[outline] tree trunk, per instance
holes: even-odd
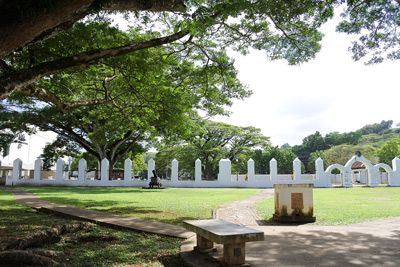
[[[44,6],[34,5],[24,8],[20,8],[27,6],[24,0],[14,0],[12,1],[0,1],[0,31],[2,35],[0,41],[0,59],[4,57],[17,49],[36,42],[41,41],[69,29],[77,21],[83,18],[94,11],[99,7],[93,6],[94,0],[56,0],[54,6]],[[126,11],[148,11],[152,12],[169,11],[178,11],[184,7],[184,0],[115,0],[113,1],[103,1],[105,5],[101,8],[105,10]]]
[[[49,229],[36,231],[33,232],[26,237],[11,241],[7,244],[3,244],[0,248],[0,265],[11,266],[59,266],[59,263],[50,258],[51,257],[56,256],[63,252],[56,251],[37,249],[26,251],[22,249],[43,246],[58,242],[62,240],[65,242],[86,242],[103,241],[103,242],[119,240],[118,236],[111,235],[97,234],[82,235],[75,232],[89,232],[93,230],[93,224],[86,222],[74,223],[76,224],[59,225]],[[71,236],[61,236],[70,233],[76,233]]]
[[[109,180],[112,180],[113,176],[113,173],[114,165],[117,163],[113,161],[115,160],[110,160],[109,158]]]
[[[10,251],[6,251],[0,252],[0,262],[3,264],[8,264],[5,266],[55,266],[59,265],[57,262],[52,259],[51,258],[35,254],[28,251],[20,250],[12,250]]]
[[[61,235],[78,231],[85,231],[87,232],[93,230],[93,224],[85,222],[81,222],[79,223],[62,225],[58,225],[52,228],[44,230],[39,230],[32,233],[25,237],[14,240],[9,243],[2,246],[0,250],[8,250],[13,249],[20,250],[28,248],[44,246],[45,245],[59,242],[61,239]]]

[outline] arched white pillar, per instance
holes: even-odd
[[[297,157],[293,162],[293,180],[297,181],[301,181],[301,162]]]
[[[124,162],[124,181],[131,181],[132,177],[132,160],[129,158],[127,158]]]
[[[378,174],[379,176],[380,172],[380,168],[386,169],[384,170],[387,172],[388,176],[388,185],[390,185],[393,174],[393,172],[392,168],[388,165],[383,163],[380,163],[378,164],[374,166],[373,166],[376,171]],[[379,184],[379,181],[378,182]]]
[[[227,186],[231,185],[231,162],[229,159],[221,159],[219,162],[219,172],[218,183],[222,184],[223,186]]]
[[[152,176],[153,178],[153,174],[152,171],[155,170],[155,162],[153,158],[150,158],[148,162],[148,176],[147,178],[149,181]]]
[[[56,181],[62,181],[63,179],[64,166],[65,164],[63,160],[62,159],[58,159],[56,165]]]
[[[400,186],[400,159],[397,157],[395,157],[392,161],[393,170],[393,174],[390,180],[390,186]]]
[[[17,182],[21,177],[22,165],[22,160],[18,158],[13,161],[12,182],[13,181]]]
[[[84,181],[86,180],[87,166],[87,161],[83,158],[79,160],[78,167],[78,181]]]
[[[102,181],[106,181],[109,180],[110,176],[109,178],[109,162],[107,158],[104,158],[101,162],[101,171],[100,176],[101,174],[101,179]]]
[[[196,182],[200,183],[201,181],[202,172],[201,167],[201,161],[202,160],[198,159],[195,162],[195,182],[198,183]]]
[[[248,173],[248,181],[254,181],[255,179],[255,165],[254,160],[250,158],[247,163]]]
[[[172,160],[171,167],[171,182],[177,182],[178,180],[179,163],[178,163],[177,159],[173,159],[175,160]]]
[[[361,162],[365,165],[367,170],[369,174],[368,178],[367,185],[371,187],[375,187],[379,186],[378,181],[378,173],[369,160],[367,160],[364,156],[360,155],[355,155],[346,163],[345,167],[347,172],[349,172],[349,180],[351,180],[347,183],[348,187],[353,187],[352,186],[351,167],[355,162]],[[350,185],[351,182],[351,186]]]
[[[270,180],[273,181],[277,181],[278,172],[277,163],[276,159],[272,158],[269,163],[270,165]]]
[[[42,160],[39,158],[37,158],[34,163],[34,181],[38,181],[42,180]]]

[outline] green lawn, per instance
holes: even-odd
[[[400,216],[400,188],[396,187],[364,188],[317,188],[313,190],[314,210],[314,215],[317,219],[315,224],[322,225],[345,225],[384,218]],[[270,198],[262,201],[256,204],[256,209],[265,221],[270,221],[274,212],[274,199]]]
[[[221,204],[232,201],[249,197],[261,191],[260,189],[224,189],[202,188],[185,188],[155,189],[149,190],[149,189],[118,187],[55,187],[20,187],[22,189],[33,192],[39,197],[56,203],[103,211],[123,215],[139,218],[175,224],[180,224],[183,220],[190,219],[207,219],[211,218],[213,208]]]
[[[41,187],[21,187],[21,189],[33,192],[38,196],[53,202],[116,213],[136,217],[178,224],[185,219],[211,218],[211,210],[219,204],[248,197],[261,191],[257,189],[190,189],[144,190],[137,188]],[[54,259],[68,266],[181,266],[182,262],[179,256],[181,241],[180,239],[95,226],[95,233],[119,235],[120,240],[111,242],[103,242],[72,244],[67,242],[49,246],[46,248],[63,252]],[[314,189],[314,214],[317,218],[316,224],[323,225],[343,225],[389,217],[400,216],[400,188],[380,187],[382,188],[348,188]],[[71,223],[75,221],[44,213],[38,212],[15,201],[11,192],[0,190],[0,240],[4,241],[22,236],[36,229],[44,229],[56,224]],[[256,204],[256,207],[265,220],[270,220],[274,211],[274,199],[270,198]]]
[[[190,189],[144,190],[136,188],[42,187],[20,187],[21,189],[33,192],[38,196],[53,202],[92,209],[100,210],[129,216],[178,224],[185,219],[211,218],[212,209],[220,204],[248,197],[261,191],[257,189]],[[118,235],[120,240],[111,242],[75,243],[62,242],[44,248],[62,252],[55,260],[68,266],[184,266],[179,254],[180,252],[181,239],[142,233],[112,229],[95,225],[95,233]],[[0,190],[0,240],[4,241],[23,236],[36,229],[44,229],[56,224],[71,223],[75,221],[44,213],[38,212],[14,200],[11,192]]]
[[[157,267],[164,266],[168,267],[183,266],[183,263],[179,253],[182,240],[177,238],[168,237],[125,230],[117,230],[95,225],[93,233],[100,234],[110,234],[120,237],[118,241],[104,242],[74,243],[62,242],[44,247],[44,249],[49,249],[57,252],[58,255],[52,258],[65,266],[79,266],[83,267],[104,266],[152,266]],[[42,230],[55,225],[74,223],[76,221],[49,214],[36,211],[14,200],[11,192],[4,190],[0,190],[0,243],[9,241],[16,238],[25,236],[29,233],[35,230]]]

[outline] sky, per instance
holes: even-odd
[[[330,21],[320,29],[325,35],[322,44],[322,48],[314,60],[299,66],[289,66],[286,61],[269,61],[262,51],[252,50],[250,54],[244,56],[230,51],[230,56],[236,58],[235,66],[239,73],[238,78],[253,91],[253,95],[243,101],[235,101],[232,107],[228,109],[232,112],[230,117],[215,117],[213,120],[239,126],[253,126],[261,129],[262,134],[269,137],[274,146],[280,146],[288,142],[291,146],[301,144],[303,138],[318,131],[323,135],[336,131],[341,133],[355,131],[368,124],[378,123],[384,120],[394,120],[393,126],[400,122],[399,101],[399,78],[400,61],[385,61],[379,65],[366,66],[361,62],[355,62],[352,58],[348,48],[357,37],[335,32],[336,21]]]
[[[46,143],[50,143],[55,140],[57,135],[52,132],[37,132],[39,133],[29,136],[28,134],[26,137],[25,144],[19,145],[13,142],[10,147],[10,151],[9,155],[3,158],[0,155],[0,160],[2,165],[12,166],[14,160],[18,158],[22,160],[23,164],[23,168],[34,169],[34,161],[39,157],[42,152],[43,148],[45,147]]]

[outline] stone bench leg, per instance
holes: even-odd
[[[205,238],[198,234],[197,234],[196,238],[197,240],[197,244],[196,249],[199,249],[200,251],[205,250],[212,249],[214,245],[213,246],[213,242]]]
[[[237,243],[235,244],[224,244],[223,249],[223,259],[225,264],[230,265],[244,265],[245,263],[245,243]]]

